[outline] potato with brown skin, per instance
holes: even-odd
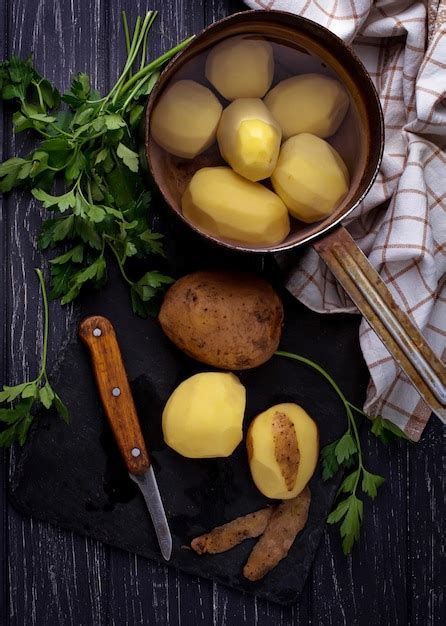
[[[159,314],[159,321],[164,331],[177,347],[190,356],[204,363],[221,369],[236,370],[249,369],[260,365],[268,360],[276,350],[280,340],[283,322],[283,308],[279,296],[266,281],[252,274],[221,271],[198,271],[180,279],[168,290]]]

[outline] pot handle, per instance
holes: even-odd
[[[314,243],[313,247],[328,266],[362,314],[411,381],[422,397],[436,415],[446,418],[446,366],[435,354],[419,330],[409,318],[398,306],[387,287],[345,228],[341,227]]]

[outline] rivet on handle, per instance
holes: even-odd
[[[102,334],[102,333],[101,329],[96,327],[93,331],[93,335],[96,337],[100,337]]]
[[[116,387],[112,389],[112,395],[115,397],[119,397],[121,395],[121,391],[119,387]]]
[[[141,455],[141,451],[140,449],[135,447],[131,451],[132,456],[135,458],[139,457]]]

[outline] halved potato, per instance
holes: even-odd
[[[301,493],[314,473],[317,464],[319,449],[319,439],[317,425],[307,413],[299,405],[292,403],[283,403],[272,407],[254,418],[249,428],[246,443],[250,468],[253,480],[261,493],[270,498],[279,499],[292,499]],[[286,435],[278,443],[277,436],[278,421],[287,431]],[[291,430],[289,424],[293,426]],[[285,416],[286,420],[281,417]]]
[[[272,82],[274,71],[274,63],[272,45],[265,40],[236,36],[223,41],[215,46],[209,53],[206,61],[205,74],[209,81],[225,99],[232,100],[239,98],[262,98],[268,90]]]
[[[169,446],[185,457],[197,458],[228,457],[242,441],[242,428],[246,399],[246,392],[244,387],[233,373],[206,372],[197,374],[183,381],[174,391],[167,402],[162,417],[164,439]]]
[[[258,181],[269,177],[275,168],[280,148],[282,132],[279,126],[261,100],[257,98],[241,98],[232,102],[223,112],[217,130],[217,139],[221,155],[237,173],[253,181]]]
[[[182,208],[184,216],[205,232],[217,237],[247,244],[267,246],[281,242],[288,235],[290,227],[287,207],[277,195],[259,183],[248,181],[227,166],[203,168],[197,171],[192,178],[182,198]]]
[[[286,205],[291,214],[299,220],[309,223],[322,219],[330,214],[339,204],[349,189],[349,174],[346,166],[340,156],[332,146],[324,140],[314,135],[304,133],[290,138],[282,146],[276,166],[271,178],[274,189]]]
[[[319,74],[303,74],[283,80],[279,83],[266,95],[264,102],[281,127],[284,139],[302,133],[310,133],[323,138],[328,137],[335,133],[344,118],[349,106],[349,96],[339,81]]]
[[[150,132],[157,143],[171,154],[185,158],[193,158],[209,147],[214,141],[222,110],[222,106],[210,89],[192,80],[180,80],[167,88],[161,96],[152,113],[150,120]]]

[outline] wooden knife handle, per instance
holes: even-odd
[[[91,355],[93,368],[96,381],[103,407],[125,463],[129,472],[136,475],[144,473],[150,465],[150,461],[140,427],[137,414],[126,373],[115,331],[112,324],[107,318],[100,316],[86,317],[80,324],[79,329],[80,338],[88,347]]]

